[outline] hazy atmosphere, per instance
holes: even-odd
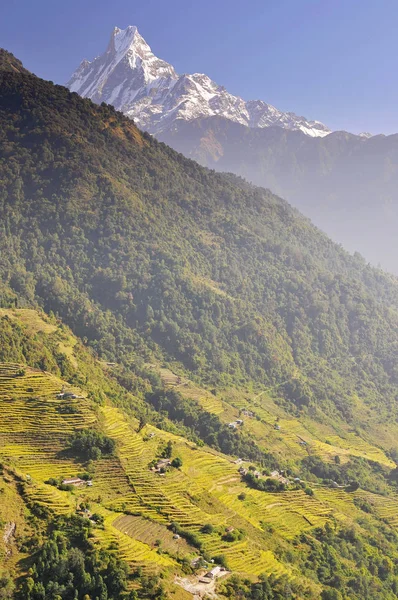
[[[398,598],[398,133],[395,68],[397,6],[392,2],[200,2],[71,2],[62,4],[42,0],[6,4],[0,25],[0,600],[393,600]]]

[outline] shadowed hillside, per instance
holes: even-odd
[[[180,119],[168,130],[161,133],[157,137],[185,155],[208,167],[237,174],[284,197],[332,237],[353,252],[358,251],[374,264],[379,264],[393,273],[398,274],[396,232],[398,218],[396,201],[398,152],[398,135],[379,135],[368,138],[341,131],[334,132],[322,138],[312,138],[299,131],[291,131],[277,127],[253,129],[216,116],[187,122]]]
[[[30,74],[23,66],[22,62],[16,58],[13,54],[1,48],[0,49],[0,70],[4,71],[8,71],[14,73],[19,73]]]

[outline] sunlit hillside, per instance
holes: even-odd
[[[90,391],[109,377],[103,370],[116,369],[95,362],[65,328],[32,310],[2,310],[2,326],[11,322],[23,331],[29,340],[40,338],[43,347],[62,348],[64,358],[71,363],[71,381],[86,373],[77,386],[49,372],[19,363],[3,362],[0,366],[0,457],[3,465],[1,491],[3,499],[0,511],[5,533],[2,546],[3,564],[9,572],[24,575],[31,560],[27,541],[34,530],[43,532],[46,522],[79,514],[88,519],[96,515],[91,534],[94,545],[111,551],[128,564],[130,574],[139,571],[147,576],[160,576],[172,596],[185,597],[183,589],[195,584],[207,561],[221,560],[229,572],[256,579],[263,574],[282,576],[293,582],[303,580],[293,557],[298,539],[328,525],[334,529],[354,527],[366,541],[370,529],[381,525],[395,535],[397,498],[389,491],[379,494],[361,489],[351,491],[314,480],[299,486],[291,475],[286,491],[274,493],[252,489],[243,481],[239,469],[251,467],[251,463],[216,451],[148,423],[144,425],[124,412],[115,391],[117,384],[109,380],[107,393],[99,403]],[[264,449],[275,451],[291,464],[298,478],[300,474],[300,460],[305,456],[320,456],[328,462],[338,456],[344,462],[355,456],[374,461],[382,469],[391,469],[395,465],[382,451],[354,434],[339,435],[314,421],[290,418],[270,400],[258,406],[259,398],[220,398],[163,368],[153,365],[168,388],[181,386],[184,395],[227,420],[243,417],[244,427]],[[71,454],[67,444],[75,432],[96,429],[116,442],[115,454],[87,462]],[[160,460],[169,442],[170,459],[182,459],[179,468],[168,466],[164,472],[157,472],[150,466]],[[61,486],[63,481],[80,477],[88,471],[91,485]],[[304,587],[316,593],[317,586],[308,579]],[[140,581],[132,578],[128,588],[135,589]]]

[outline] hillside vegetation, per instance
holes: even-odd
[[[207,171],[139,132],[132,123],[108,106],[97,107],[62,88],[30,76],[2,72],[0,105],[2,185],[0,191],[1,240],[1,273],[12,288],[29,302],[37,301],[63,318],[79,336],[87,338],[92,346],[105,356],[128,362],[136,349],[147,356],[157,352],[180,363],[201,380],[216,384],[237,384],[253,381],[267,385],[279,385],[278,393],[298,409],[317,406],[351,420],[357,397],[378,412],[381,404],[394,411],[397,374],[397,281],[365,265],[360,258],[350,257],[281,200],[264,191]]]
[[[4,529],[4,595],[31,600],[48,599],[188,598],[205,566],[219,563],[229,572],[208,589],[228,598],[393,599],[398,589],[397,474],[397,281],[340,249],[282,200],[241,180],[208,171],[140,132],[134,124],[108,106],[99,107],[31,74],[0,70],[0,404],[0,456],[3,464],[1,518]]]
[[[141,401],[114,382],[107,367],[94,359],[60,322],[29,309],[3,309],[0,325],[0,334],[11,342],[0,363],[0,457],[2,465],[0,518],[5,531],[2,550],[3,582],[10,595],[15,580],[15,597],[37,600],[45,589],[46,597],[71,598],[98,593],[100,584],[104,598],[190,597],[177,582],[195,581],[196,559],[221,561],[235,575],[219,582],[219,595],[232,598],[245,590],[246,598],[257,598],[255,581],[261,576],[271,597],[300,598],[329,598],[327,590],[347,590],[350,598],[393,598],[396,582],[394,563],[398,558],[398,540],[395,491],[388,476],[394,464],[378,448],[366,445],[359,438],[334,436],[330,458],[324,454],[326,430],[320,424],[293,420],[268,399],[260,411],[255,399],[214,400],[214,408],[221,419],[235,417],[251,409],[253,416],[245,418],[245,426],[261,444],[263,432],[271,435],[266,447],[282,448],[280,461],[290,460],[291,482],[294,474],[304,476],[294,457],[298,451],[336,466],[336,455],[344,465],[360,456],[362,461],[354,465],[357,477],[371,459],[374,471],[367,482],[370,487],[383,479],[384,487],[378,491],[335,489],[308,471],[306,484],[292,484],[283,492],[263,492],[247,486],[238,469],[251,467],[251,463],[233,458],[171,432],[173,425],[166,420],[151,424],[159,415],[147,411],[146,423],[127,414],[122,405],[140,415]],[[175,393],[210,409],[210,393],[152,364],[152,372],[157,374],[157,394]],[[109,453],[91,458],[75,452],[72,440],[89,430],[108,443]],[[169,449],[171,458],[179,457],[178,467],[168,467],[163,475],[149,468]],[[90,484],[76,487],[61,482],[87,474]],[[14,346],[22,346],[25,350],[18,363],[9,362]],[[68,586],[60,559],[74,575],[74,586]],[[273,419],[277,419],[281,429],[271,434]],[[27,365],[37,365],[45,359],[48,371]],[[76,572],[76,561],[82,561],[81,552],[88,557]],[[330,570],[331,551],[338,576]],[[355,573],[359,560],[362,566],[362,574]],[[299,442],[305,439],[308,446],[303,450]],[[60,378],[61,371],[68,374],[65,381]]]
[[[250,128],[218,116],[206,118],[199,118],[188,122],[181,119],[173,122],[172,127],[156,136],[162,141],[203,165],[221,171],[231,172],[247,179],[257,185],[268,188],[288,200],[335,240],[340,242],[353,252],[358,251],[374,264],[398,275],[396,227],[397,223],[396,192],[397,187],[398,135],[376,135],[369,138],[339,130],[321,138],[313,138],[299,131],[290,131],[280,127]]]

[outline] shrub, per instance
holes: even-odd
[[[113,455],[116,445],[114,440],[98,432],[90,430],[83,430],[74,434],[70,441],[69,447],[73,454],[80,456],[88,460],[99,460],[102,455],[108,456]]]
[[[95,513],[91,516],[91,520],[98,524],[98,525],[102,525],[104,522],[104,518],[102,515]]]
[[[233,531],[226,531],[222,537],[223,540],[227,542],[233,542],[241,540],[244,538],[244,533],[243,531],[238,529],[234,529]]]
[[[213,557],[214,562],[223,567],[226,569],[228,569],[228,564],[225,555],[221,554],[222,555],[217,555]]]
[[[56,487],[59,485],[59,481],[57,479],[53,478],[50,478],[44,482],[45,484],[50,485]]]
[[[168,441],[161,455],[163,459],[164,458],[168,458],[170,459],[172,455],[172,449],[173,451],[172,442],[170,441]]]
[[[267,478],[266,480],[257,478],[250,472],[243,476],[243,480],[251,487],[258,490],[268,492],[282,492],[286,490],[286,485],[282,482],[276,479]]]
[[[78,408],[75,406],[71,404],[60,404],[57,408],[57,412],[61,414],[78,414],[79,412]]]
[[[67,484],[63,484],[61,483],[58,487],[58,489],[62,491],[66,491],[70,492],[74,489],[73,485]]]
[[[360,486],[359,487],[359,483],[355,481],[351,481],[346,487],[346,491],[350,492],[354,492],[358,490]]]

